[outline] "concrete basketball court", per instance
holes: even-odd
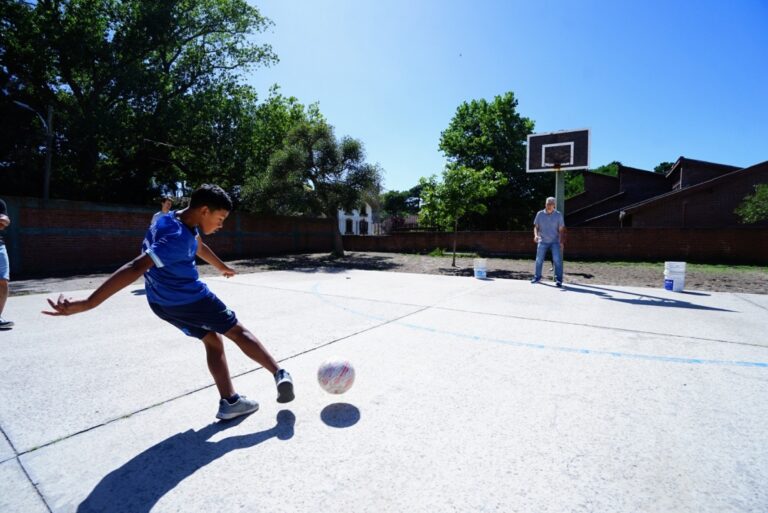
[[[228,355],[238,392],[260,400],[261,410],[232,422],[215,422],[218,396],[207,371],[202,345],[153,317],[138,281],[93,311],[67,318],[41,316],[46,295],[11,297],[5,312],[16,328],[0,334],[2,381],[0,390],[0,512],[331,512],[479,512],[756,512],[768,510],[768,296],[570,284],[562,291],[547,283],[363,271],[270,272],[205,280],[294,376],[297,399],[285,405],[276,404],[273,378],[228,343]],[[334,397],[319,389],[315,375],[318,364],[334,354],[352,360],[358,375],[353,389]],[[68,295],[83,297],[88,291],[70,291]]]

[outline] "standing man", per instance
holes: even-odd
[[[9,226],[11,221],[7,214],[7,204],[0,198],[0,330],[8,330],[15,326],[13,322],[3,319],[2,314],[9,292],[10,269],[8,256],[2,234],[6,227]]]
[[[168,213],[172,207],[173,201],[171,196],[163,196],[161,199],[161,210],[154,214],[150,224],[150,226],[154,225],[159,218],[160,217]]]
[[[563,215],[555,209],[556,201],[555,197],[547,197],[545,204],[545,208],[537,213],[534,220],[534,241],[537,245],[534,277],[530,282],[534,284],[540,282],[542,275],[542,267],[548,249],[551,253],[554,262],[556,287],[562,287],[563,271],[562,251],[564,247],[565,237],[565,228]]]

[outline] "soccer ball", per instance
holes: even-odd
[[[350,389],[354,382],[355,376],[355,370],[349,361],[339,358],[332,358],[323,362],[318,369],[318,381],[321,387],[327,392],[333,394],[340,394],[344,393]]]

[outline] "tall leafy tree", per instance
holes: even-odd
[[[747,195],[734,212],[741,218],[742,222],[748,224],[768,220],[768,184],[759,184],[754,187],[755,194]]]
[[[361,142],[350,137],[336,138],[332,127],[321,118],[311,117],[295,127],[286,136],[283,148],[273,155],[266,174],[247,180],[243,190],[243,203],[252,210],[271,213],[295,215],[323,215],[335,221],[338,217],[338,209],[351,210],[372,194],[378,194],[381,181],[381,169],[377,166],[366,162],[364,149]],[[344,256],[342,237],[336,221],[333,255]]]
[[[401,216],[411,214],[417,214],[419,211],[422,185],[417,185],[406,191],[398,191],[394,190],[385,192],[381,197],[382,209],[387,216]]]
[[[665,174],[674,166],[674,162],[669,162],[665,161],[660,163],[656,166],[654,168],[654,172],[660,174]]]
[[[567,199],[582,193],[585,191],[585,186],[584,173],[591,172],[614,177],[618,177],[618,171],[621,164],[619,161],[613,161],[608,164],[603,165],[588,171],[576,172],[565,172],[565,197]]]
[[[533,214],[544,197],[551,195],[554,190],[554,181],[550,173],[525,173],[526,138],[533,131],[534,123],[531,119],[521,116],[517,111],[518,102],[513,92],[496,96],[491,102],[484,99],[461,103],[448,127],[442,132],[439,147],[451,163],[474,169],[491,168],[506,178],[506,184],[499,187],[496,195],[487,200],[487,213],[467,216],[470,227],[484,229],[520,229],[529,227]]]
[[[456,249],[459,220],[469,213],[485,214],[487,210],[485,201],[495,195],[499,187],[503,187],[508,180],[502,175],[489,166],[479,170],[456,164],[449,164],[443,172],[442,181],[438,182],[435,176],[421,179],[423,205],[420,212],[420,222],[426,225],[453,229],[453,255],[452,266],[456,265]]]
[[[170,155],[182,146],[208,164],[221,163],[220,153],[243,137],[235,134],[242,117],[240,99],[246,105],[253,100],[251,93],[238,83],[238,72],[277,61],[269,45],[256,43],[254,37],[272,24],[245,0],[171,0],[160,2],[137,0],[41,0],[37,2],[0,2],[0,83],[12,86],[3,88],[2,116],[15,108],[14,99],[44,113],[48,105],[54,106],[56,123],[56,153],[52,195],[74,198],[136,201],[137,197],[152,197],[154,184],[181,179],[201,181],[197,166],[186,166],[179,155]],[[18,158],[18,151],[1,156],[16,175],[24,175],[30,159]],[[226,139],[224,146],[214,144]]]

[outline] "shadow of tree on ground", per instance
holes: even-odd
[[[252,272],[256,270],[289,270],[303,272],[338,272],[343,270],[352,269],[387,271],[395,270],[401,266],[391,257],[380,255],[348,254],[343,257],[333,257],[332,255],[301,254],[293,255],[273,256],[234,261],[229,263]]]

